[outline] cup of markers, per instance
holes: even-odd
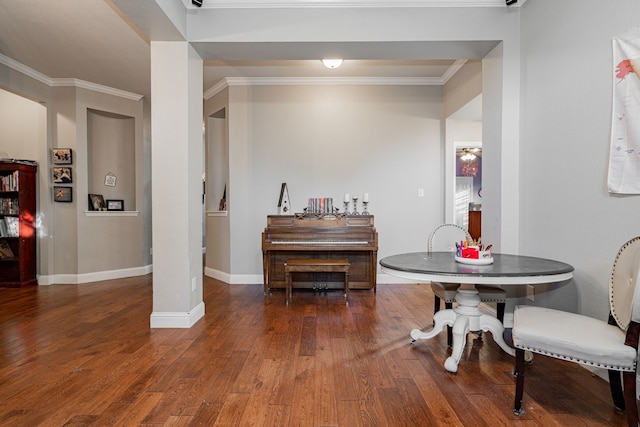
[[[492,258],[491,247],[494,245],[489,245],[485,248],[481,243],[477,242],[460,241],[455,243],[456,247],[456,258],[467,259],[483,260],[487,260]]]

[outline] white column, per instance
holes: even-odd
[[[152,192],[153,310],[150,321],[151,328],[188,328],[204,315],[204,305],[202,297],[202,239],[201,206],[203,87],[203,61],[187,42],[151,42],[151,66]]]

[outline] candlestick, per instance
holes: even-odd
[[[353,201],[353,212],[350,214],[355,215],[359,215],[358,210],[357,212],[357,207],[358,195],[353,195],[352,199]]]

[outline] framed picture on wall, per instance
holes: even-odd
[[[124,211],[124,201],[120,199],[107,199],[106,202],[107,210],[110,211]]]
[[[57,202],[72,202],[72,187],[55,186],[53,187],[54,193],[54,201]]]
[[[53,183],[72,183],[72,172],[71,167],[53,167]]]
[[[52,151],[52,164],[72,164],[72,149],[68,148],[54,148]]]
[[[89,194],[88,197],[89,210],[92,211],[101,211],[106,210],[106,206],[105,201],[102,195],[96,194]]]

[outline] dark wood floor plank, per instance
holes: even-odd
[[[423,366],[417,359],[405,361],[405,367],[410,373],[417,387],[432,415],[436,425],[459,426],[463,425],[457,415],[456,409],[452,407],[450,401],[440,388],[439,383],[430,375],[425,375],[423,371]]]
[[[317,350],[315,359],[316,363],[314,374],[314,392],[315,420],[314,425],[319,426],[329,426],[338,425],[337,406],[337,402],[335,392],[335,383],[333,373],[334,358],[330,349]]]
[[[278,427],[284,427],[290,425],[289,420],[291,416],[291,405],[270,405],[267,409],[267,416],[263,426]]]
[[[338,426],[344,426],[361,427],[365,425],[361,417],[359,401],[357,400],[338,400],[337,403],[337,408]],[[382,423],[378,423],[378,425],[383,425]],[[373,424],[366,424],[369,425],[375,425]]]
[[[189,329],[148,329],[152,306],[152,275],[79,285],[56,285],[0,290],[0,426],[228,426],[401,426],[405,425],[466,426],[622,426],[626,417],[613,409],[607,383],[577,365],[538,355],[528,367],[524,399],[525,415],[512,414],[514,388],[513,359],[497,346],[490,334],[469,334],[457,375],[444,370],[443,363],[450,353],[444,334],[411,344],[409,334],[412,328],[430,328],[434,301],[428,284],[380,285],[376,294],[366,290],[352,290],[348,306],[339,292],[294,291],[294,299],[286,306],[281,290],[266,298],[258,285],[228,285],[205,276],[203,290],[206,316]]]
[[[280,370],[280,361],[276,361],[272,359],[248,359],[245,370],[254,374],[254,378],[249,380],[250,374],[243,372],[244,380],[239,378],[237,383],[244,382],[251,384],[252,388],[250,392],[248,386],[243,387],[250,397],[241,421],[241,425],[266,425],[265,423],[270,411],[270,406],[278,406],[270,404],[272,397],[276,392],[278,385],[282,378]],[[251,365],[257,364],[257,371],[256,366]]]
[[[334,356],[335,364],[333,370],[335,388],[335,393],[337,401],[348,400],[355,400],[359,397],[355,373],[353,366],[354,355],[348,338],[337,338],[332,340],[331,350]]]
[[[225,400],[218,417],[214,426],[226,427],[231,426],[241,426],[240,422],[245,411],[250,397],[250,395],[245,393],[230,393]]]
[[[316,328],[317,320],[315,316],[311,317],[305,316],[302,321],[302,328],[301,332],[299,349],[298,356],[315,356],[316,350]]]
[[[290,420],[290,425],[303,426],[310,426],[314,425],[316,410],[315,404],[316,400],[314,382],[315,382],[316,358],[312,356],[298,356],[293,367],[295,374],[294,390]]]

